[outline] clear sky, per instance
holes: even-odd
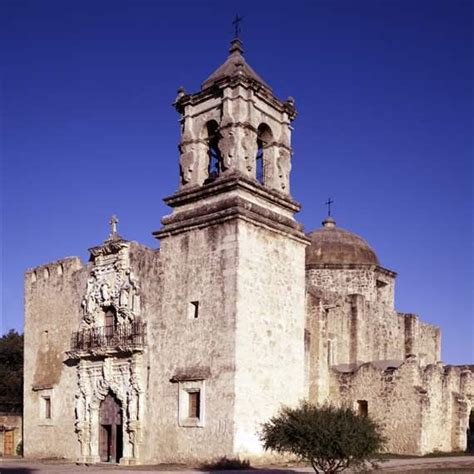
[[[308,231],[320,226],[328,196],[334,199],[333,215],[339,225],[363,236],[376,249],[382,265],[397,272],[396,309],[417,314],[442,328],[443,358],[447,363],[473,363],[473,177],[472,16],[473,1],[435,0],[232,1],[6,0],[0,1],[2,87],[2,333],[11,328],[23,329],[23,272],[28,268],[74,254],[87,260],[87,249],[105,240],[110,214],[117,213],[122,236],[155,247],[159,246],[150,233],[160,227],[160,217],[169,212],[161,199],[178,188],[178,116],[171,106],[180,85],[190,92],[197,91],[202,81],[226,59],[234,14],[243,15],[242,34],[246,59],[282,99],[294,96],[299,114],[294,123],[292,192],[304,207],[298,217]]]

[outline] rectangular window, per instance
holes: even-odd
[[[205,392],[205,380],[184,380],[179,381],[178,398],[178,422],[180,427],[203,427],[205,424],[205,409],[206,411],[205,401],[206,397]]]
[[[200,417],[200,391],[195,391],[191,392],[188,392],[188,417],[191,418],[195,418],[199,419]]]
[[[44,419],[50,419],[52,418],[51,413],[51,398],[49,397],[43,397],[43,411]]]
[[[368,416],[368,402],[365,400],[359,400],[357,401],[358,409],[358,414],[362,416]]]
[[[189,319],[197,319],[199,316],[199,301],[191,301],[189,304],[188,311],[188,315]]]

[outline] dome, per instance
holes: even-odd
[[[311,244],[306,248],[306,265],[343,264],[364,264],[379,265],[379,261],[377,255],[367,242],[359,236],[347,230],[337,227],[335,222],[331,217],[327,217],[322,224],[324,226],[307,234],[307,237],[311,240]]]

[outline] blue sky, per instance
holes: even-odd
[[[334,199],[333,214],[338,224],[365,237],[374,248],[384,266],[397,272],[396,305],[398,310],[418,313],[424,320],[442,326],[443,359],[450,363],[474,363],[472,206],[473,202],[472,1],[382,1],[368,0],[227,2],[223,1],[100,1],[4,0],[0,4],[3,83],[1,101],[2,117],[2,333],[13,327],[21,331],[23,320],[23,272],[28,268],[74,254],[87,260],[87,249],[107,237],[109,216],[115,212],[120,218],[119,230],[124,237],[157,247],[151,232],[160,228],[160,217],[169,212],[161,199],[176,190],[178,182],[178,116],[171,106],[179,86],[197,92],[202,81],[226,59],[234,14],[243,15],[242,34],[246,59],[282,99],[293,95],[299,114],[294,123],[292,193],[304,206],[298,217],[308,231],[318,227],[325,214],[324,203],[329,196]]]

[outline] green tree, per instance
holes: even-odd
[[[322,407],[316,406],[304,401],[298,408],[283,408],[278,415],[263,424],[260,438],[266,450],[273,450],[281,454],[290,453],[311,464],[316,473],[335,474],[348,468],[357,469],[363,468],[366,463],[375,464],[376,454],[382,450],[385,442],[379,427],[370,417],[357,414],[349,408],[340,408],[327,405]]]
[[[18,334],[15,330],[11,330],[0,338],[0,411],[21,411],[23,396],[23,335]]]

